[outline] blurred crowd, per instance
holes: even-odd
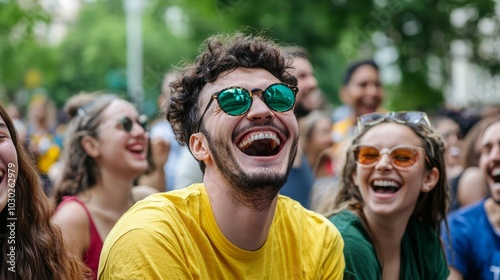
[[[103,242],[119,218],[136,202],[154,193],[183,189],[193,184],[203,182],[203,173],[188,147],[179,144],[164,113],[172,89],[169,84],[177,79],[178,72],[172,71],[165,75],[161,94],[158,98],[158,113],[148,120],[129,102],[112,94],[98,93],[80,93],[69,99],[63,108],[56,108],[49,95],[40,93],[32,95],[28,106],[22,108],[13,103],[3,104],[16,129],[19,140],[33,161],[44,192],[56,209],[51,221],[60,227],[65,240],[70,240],[68,247],[73,254],[81,257],[96,278]],[[371,59],[354,61],[345,69],[339,94],[342,104],[338,106],[331,104],[318,84],[307,50],[300,47],[286,47],[281,50],[286,54],[292,75],[296,77],[298,89],[294,111],[298,124],[299,135],[298,150],[286,182],[279,193],[294,199],[305,208],[329,217],[340,204],[333,202],[347,195],[342,190],[343,170],[350,160],[349,153],[353,142],[367,140],[358,136],[359,128],[356,123],[365,114],[390,112],[384,105],[384,88],[377,63]],[[427,112],[433,129],[437,132],[444,145],[444,160],[447,178],[447,191],[451,198],[446,210],[447,215],[483,200],[489,196],[487,175],[480,166],[482,148],[480,139],[492,119],[500,115],[500,105],[491,105],[479,108],[455,108],[446,106],[440,109]],[[127,136],[133,136],[135,140],[124,145]],[[408,103],[408,111],[416,110]]]

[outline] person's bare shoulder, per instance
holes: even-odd
[[[63,234],[64,238],[69,244],[73,244],[72,249],[76,252],[82,253],[87,246],[90,240],[89,219],[85,210],[82,205],[75,201],[69,201],[60,206],[53,217],[52,222],[58,226],[59,226]]]
[[[63,227],[81,227],[88,226],[89,223],[86,211],[85,210],[82,205],[75,201],[69,201],[60,206],[54,215],[53,222]]]
[[[457,194],[459,203],[461,207],[465,206],[480,200],[485,197],[486,193],[486,183],[484,175],[482,170],[478,167],[468,167],[463,173],[458,183],[458,187]]]

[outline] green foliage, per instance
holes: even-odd
[[[72,28],[63,42],[58,48],[59,57],[58,62],[58,66],[55,70],[58,74],[59,80],[54,88],[55,96],[65,97],[83,91],[93,91],[107,89],[106,84],[106,78],[115,71],[125,70],[126,61],[125,28],[123,22],[123,16],[118,13],[110,11],[110,4],[107,2],[97,1],[88,3],[83,9],[80,14],[79,20]],[[122,93],[123,88],[116,88],[115,92]]]
[[[125,17],[122,1],[97,1],[86,4],[80,14],[79,20],[72,28],[63,42],[58,48],[60,54],[57,68],[59,79],[53,88],[57,91],[56,96],[61,96],[62,102],[69,96],[81,91],[92,91],[103,90],[120,94],[126,96],[126,40]],[[166,27],[163,15],[150,7],[145,7],[142,24],[143,30],[143,70],[144,74],[143,83],[146,99],[156,99],[160,92],[163,75],[181,60],[185,56],[191,56],[195,50],[190,42],[172,35]]]
[[[50,64],[51,51],[35,38],[34,33],[35,25],[44,23],[48,21],[49,17],[41,8],[38,1],[28,1],[22,8],[17,1],[9,1],[5,0],[0,2],[0,96],[4,101],[13,100],[15,91],[20,88],[25,88],[25,76],[28,71],[32,69],[39,69],[45,65]]]
[[[289,0],[198,0],[145,0],[142,23],[144,59],[143,77],[146,102],[153,103],[159,93],[163,76],[168,70],[194,59],[200,44],[209,36],[216,33],[243,30],[247,32],[260,32],[284,44],[305,46],[309,51],[321,87],[331,102],[340,103],[337,95],[344,69],[349,62],[362,58],[374,57],[380,48],[391,48],[397,51],[397,56],[387,65],[399,70],[399,83],[386,85],[387,99],[385,103],[388,109],[430,109],[443,105],[443,92],[449,80],[451,60],[450,49],[451,42],[461,40],[472,47],[469,60],[493,72],[500,69],[500,63],[495,53],[480,51],[482,42],[486,39],[495,40],[497,34],[483,34],[477,30],[482,19],[495,17],[495,2],[491,0],[478,1],[466,0],[404,0],[348,0],[317,1]],[[33,28],[37,22],[46,22],[50,16],[35,3],[28,8],[22,8],[13,0],[0,0],[0,84],[11,94],[24,87],[24,77],[30,69],[39,69],[42,74],[42,86],[46,87],[60,106],[71,95],[81,91],[106,90],[126,95],[126,42],[125,15],[122,0],[97,0],[85,2],[77,20],[70,28],[63,42],[55,47],[49,47],[33,37]],[[470,15],[461,26],[453,26],[450,21],[451,15],[460,8]],[[12,35],[19,26],[24,27],[20,40],[13,40]]]

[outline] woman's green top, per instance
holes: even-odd
[[[401,262],[400,279],[447,279],[449,272],[441,243],[437,234],[430,225],[426,225],[415,220],[411,219],[408,224],[405,233],[401,242]],[[356,214],[349,210],[344,210],[328,218],[338,229],[341,233],[345,244],[344,249],[345,265],[344,279],[382,279],[382,269],[372,242],[365,228]]]

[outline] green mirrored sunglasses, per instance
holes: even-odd
[[[249,91],[247,89],[240,87],[230,87],[213,94],[200,119],[196,130],[199,131],[203,118],[213,101],[216,100],[223,111],[228,114],[234,116],[242,115],[249,111],[252,105],[253,100],[252,95],[256,93],[261,92],[265,104],[271,109],[276,112],[280,112],[280,113],[288,111],[294,106],[296,99],[296,95],[298,91],[298,87],[289,85],[284,83],[277,83],[269,85],[264,91],[258,88],[256,88]]]

